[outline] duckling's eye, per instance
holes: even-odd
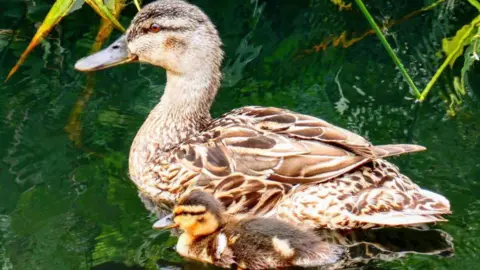
[[[203,222],[205,220],[204,217],[199,217],[201,218],[197,218],[198,223],[199,222]]]
[[[158,33],[161,29],[160,25],[156,23],[152,23],[150,26],[149,30],[154,33]]]

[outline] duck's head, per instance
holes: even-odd
[[[205,192],[198,190],[194,190],[181,198],[175,206],[173,210],[173,220],[175,224],[169,227],[179,227],[188,234],[194,237],[198,237],[208,235],[216,231],[223,226],[225,221],[224,212],[225,211],[223,205],[211,195]]]
[[[101,69],[128,62],[139,61],[162,67],[168,71],[177,74],[185,74],[194,73],[199,70],[208,69],[219,69],[223,58],[223,52],[221,48],[221,41],[215,27],[208,17],[201,9],[182,0],[160,0],[151,3],[142,8],[133,19],[125,35],[119,39],[106,49],[82,59],[76,63],[75,68],[81,71],[91,71]]]

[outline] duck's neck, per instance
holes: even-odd
[[[167,82],[164,93],[160,101],[150,113],[148,117],[138,132],[134,140],[130,150],[129,167],[131,178],[135,181],[143,170],[149,159],[166,151],[195,134],[205,127],[212,120],[209,111],[220,84],[221,75],[218,68],[204,68],[194,71],[187,75],[183,74],[176,74],[172,72],[167,72]]]

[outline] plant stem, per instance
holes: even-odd
[[[362,0],[355,0],[355,1],[371,26],[373,28],[381,42],[392,59],[402,74],[409,85],[412,89],[417,99],[421,99],[421,94],[401,62],[386,39],[382,32],[367,9]]]

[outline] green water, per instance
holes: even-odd
[[[126,264],[134,269],[156,268],[156,261],[183,262],[171,248],[176,241],[168,233],[152,231],[151,226],[154,219],[143,207],[127,174],[128,151],[132,140],[149,111],[161,97],[165,81],[164,72],[151,66],[134,64],[98,72],[90,78],[91,96],[86,89],[87,76],[72,69],[75,61],[88,54],[98,29],[99,19],[89,6],[85,6],[67,17],[29,57],[16,75],[7,83],[0,84],[0,269],[124,269]],[[452,88],[453,75],[458,75],[461,65],[447,70],[424,103],[420,105],[413,102],[407,85],[375,36],[370,35],[346,48],[341,46],[370,28],[358,9],[340,11],[337,6],[328,0],[267,1],[245,0],[196,0],[217,25],[225,45],[227,57],[224,63],[225,81],[212,110],[215,116],[234,108],[245,105],[277,106],[316,116],[361,134],[376,144],[411,142],[426,146],[428,151],[394,159],[395,163],[420,186],[444,195],[451,200],[453,212],[448,222],[434,226],[453,236],[455,248],[454,257],[411,255],[391,262],[375,261],[368,264],[367,268],[398,269],[478,269],[480,262],[480,107],[478,101],[480,81],[476,75],[470,75],[471,90],[453,118],[447,116],[445,103],[440,96]],[[442,61],[441,41],[476,16],[477,12],[464,1],[449,0],[435,9],[413,17],[388,29],[385,33],[420,89],[426,84]],[[5,0],[0,3],[0,77],[4,78],[28,43],[53,1],[41,0]],[[366,1],[377,21],[398,19],[433,2],[429,1],[376,1]],[[330,42],[324,50],[317,52],[311,49],[326,40],[332,40],[344,33],[347,40],[336,47]],[[126,26],[136,11],[132,3],[124,11],[120,21]],[[74,117],[70,117],[78,100],[86,105]],[[8,29],[19,31],[14,39]],[[121,33],[113,32],[110,42]],[[478,74],[478,63],[472,74]],[[72,129],[64,129],[70,122]]]

